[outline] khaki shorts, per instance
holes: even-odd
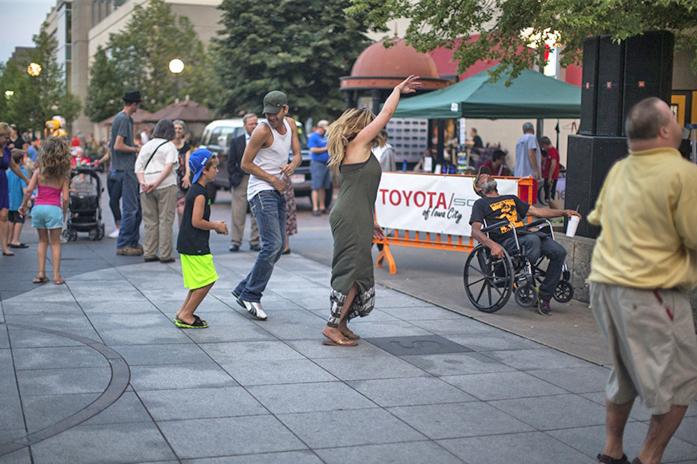
[[[689,299],[685,293],[674,290],[643,290],[604,284],[592,283],[590,291],[592,311],[608,342],[613,366],[606,389],[607,399],[615,404],[623,404],[632,400],[638,395],[654,416],[667,413],[673,405],[688,406],[697,396],[697,341]]]

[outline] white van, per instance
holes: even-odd
[[[207,125],[204,130],[201,140],[201,147],[206,148],[216,154],[219,160],[219,171],[215,183],[219,188],[230,189],[227,167],[227,158],[231,141],[236,137],[244,133],[243,122],[241,118],[230,119],[216,120]]]
[[[227,160],[230,144],[233,139],[244,133],[243,122],[241,118],[215,120],[206,126],[201,139],[201,148],[206,148],[215,153],[219,159],[219,172],[209,191],[214,202],[217,189],[230,189],[229,178],[227,167]],[[311,191],[310,176],[310,156],[307,148],[307,140],[302,125],[298,123],[298,133],[301,146],[302,162],[291,178],[296,196],[309,196]],[[332,188],[327,193],[327,207],[331,201]]]

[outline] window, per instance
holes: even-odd
[[[229,145],[230,141],[232,138],[236,128],[227,126],[222,126],[212,129],[207,145],[210,146],[216,146],[222,149],[226,149]]]
[[[71,44],[72,42],[71,35],[72,37],[71,28],[72,12],[71,5],[69,2],[67,5],[66,3],[65,21],[66,27],[65,36],[65,40],[66,44]]]

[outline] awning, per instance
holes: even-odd
[[[505,85],[508,75],[502,74],[496,82],[492,82],[488,71],[484,71],[446,88],[402,100],[393,117],[404,118],[445,119],[464,117],[487,119],[561,118],[576,118],[580,117],[581,99],[581,89],[575,86],[530,70],[524,70],[509,86]]]

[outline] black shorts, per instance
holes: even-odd
[[[25,220],[25,218],[24,217],[20,215],[18,211],[9,211],[8,214],[8,219],[10,223],[17,224],[24,224]]]

